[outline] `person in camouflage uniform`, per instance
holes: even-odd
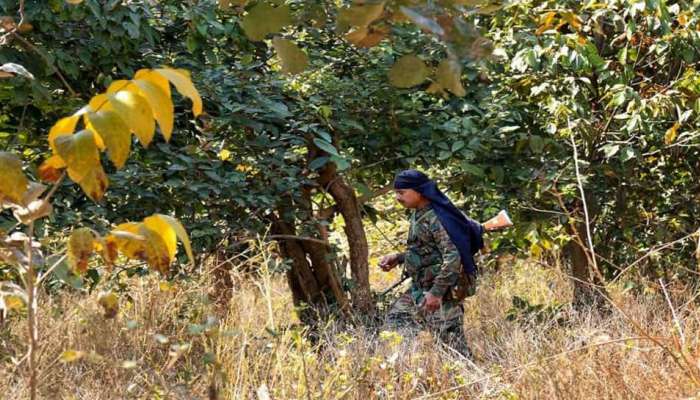
[[[464,332],[463,319],[464,311],[462,303],[465,296],[473,294],[476,284],[476,275],[464,272],[461,255],[438,217],[430,200],[412,189],[396,189],[396,199],[405,207],[414,209],[411,218],[406,251],[384,257],[380,262],[380,267],[387,271],[402,263],[404,267],[404,273],[411,278],[411,287],[397,299],[389,309],[386,319],[386,328],[412,332],[425,327],[434,332],[442,342],[466,356],[470,356]]]

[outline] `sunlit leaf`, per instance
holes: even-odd
[[[88,174],[90,170],[100,165],[99,151],[93,137],[94,133],[88,130],[83,130],[74,134],[58,136],[55,140],[56,152],[66,164],[68,169],[68,174],[73,181],[79,182]]]
[[[169,83],[162,75],[150,72],[139,71],[136,75],[138,78],[132,81],[138,88],[139,93],[147,100],[153,111],[161,131],[166,141],[169,141],[172,134],[174,122],[174,106],[170,94]],[[133,90],[133,86],[129,86],[128,90]]]
[[[65,350],[60,356],[60,360],[65,363],[69,363],[77,361],[81,359],[85,356],[85,353],[81,351],[71,350]]]
[[[146,227],[144,223],[125,223],[118,226],[111,233],[116,239],[119,250],[129,258],[142,260],[156,270],[164,274],[168,272],[171,261],[170,252],[170,248],[164,239],[155,231]],[[175,233],[171,231],[172,238],[171,242],[175,241]],[[118,234],[120,232],[128,233],[129,235]]]
[[[177,249],[177,237],[173,228],[159,215],[154,215],[144,219],[143,224],[149,230],[157,234],[162,239],[162,243],[166,246],[169,262],[173,261],[175,257]]]
[[[60,178],[61,174],[61,170],[65,168],[66,164],[60,156],[56,155],[52,155],[52,156],[48,158],[39,166],[38,171],[39,178],[44,181],[54,183]]]
[[[178,239],[182,242],[189,260],[194,263],[194,258],[189,237],[183,225],[175,218],[170,216],[159,214],[155,214],[155,216],[165,221],[174,231]]]
[[[117,248],[127,257],[131,259],[139,259],[144,260],[146,259],[144,243],[145,238],[139,234],[141,223],[128,222],[116,226],[105,239],[116,244]]]
[[[100,255],[105,263],[109,267],[113,266],[117,258],[118,254],[118,248],[115,237],[111,235],[106,236],[108,237],[101,238],[103,237],[97,238],[95,249]]]
[[[88,228],[79,228],[73,230],[68,240],[67,257],[69,263],[75,273],[82,275],[87,271],[88,265],[88,261],[94,249],[95,234]]]
[[[189,98],[193,102],[192,110],[194,115],[197,116],[201,114],[203,109],[201,97],[191,80],[190,74],[188,71],[181,69],[162,68],[154,70],[167,79],[170,83],[174,85],[178,92],[182,95]]]
[[[142,224],[139,230],[139,234],[145,237],[145,241],[143,242],[145,253],[145,261],[153,268],[164,275],[167,275],[173,258],[170,253],[173,239],[171,241],[170,237],[165,238],[161,236],[161,232],[157,232],[149,228]]]
[[[17,203],[21,202],[23,196],[27,190],[29,182],[22,171],[22,161],[15,155],[8,152],[0,151],[0,202],[6,199],[12,202]]]
[[[118,169],[122,168],[126,162],[130,153],[131,139],[130,129],[120,115],[116,112],[111,110],[107,110],[103,108],[101,111],[86,113],[86,117],[87,124],[86,128],[92,131],[101,137],[105,145],[110,159]]]
[[[409,88],[420,84],[425,81],[428,75],[428,69],[421,59],[414,55],[405,55],[398,60],[392,67],[388,74],[390,82],[393,86],[401,88]]]
[[[677,121],[673,126],[666,131],[664,137],[664,141],[666,145],[672,144],[675,140],[677,136],[677,132],[680,127],[680,125]]]
[[[69,135],[74,133],[76,125],[80,118],[80,115],[74,113],[74,115],[60,119],[50,130],[48,139],[50,147],[51,147],[54,153],[56,153],[55,140],[57,136],[64,135]]]
[[[132,91],[124,90],[120,90],[110,93],[108,88],[110,106],[125,122],[136,136],[141,144],[146,148],[151,143],[155,130],[155,119],[153,111],[147,100],[142,96]],[[110,89],[115,86],[113,84]]]
[[[78,182],[81,187],[88,197],[94,201],[100,201],[104,194],[109,184],[108,178],[101,165],[99,165],[89,171],[82,180]]]
[[[272,41],[273,47],[275,48],[277,55],[280,59],[282,66],[282,72],[293,75],[303,72],[307,67],[309,62],[308,57],[295,43],[289,40],[278,37],[274,37]]]
[[[4,306],[0,307],[0,309],[13,310],[20,310],[24,308],[26,304],[21,296],[13,295],[5,295],[1,297],[0,302],[4,303]]]

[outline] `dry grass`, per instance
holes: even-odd
[[[409,337],[331,322],[321,329],[319,341],[313,343],[297,323],[285,280],[262,272],[237,286],[230,306],[221,313],[206,299],[210,284],[204,276],[200,281],[181,282],[171,288],[160,288],[155,278],[127,278],[128,289],[120,298],[121,309],[116,319],[103,319],[96,295],[70,294],[42,298],[41,398],[51,399],[93,399],[208,398],[214,386],[220,399],[397,399],[430,398],[457,399],[471,398],[508,399],[690,398],[699,392],[691,377],[696,372],[699,324],[698,306],[688,291],[678,287],[671,295],[684,333],[685,346],[677,346],[665,339],[661,340],[679,354],[672,355],[642,336],[669,338],[678,330],[662,293],[630,294],[611,289],[618,306],[647,332],[642,333],[617,310],[606,316],[592,310],[577,312],[565,307],[535,315],[523,314],[510,321],[507,317],[515,295],[535,304],[555,305],[568,301],[570,285],[558,268],[545,268],[533,263],[520,262],[500,272],[485,275],[476,296],[467,300],[465,320],[469,341],[476,358],[471,362],[435,344],[429,333]],[[14,367],[25,351],[20,339],[25,333],[22,320],[15,316],[0,332],[2,399],[26,398],[22,365]],[[74,362],[61,362],[61,354],[68,349],[82,350],[86,356]],[[384,286],[392,280],[372,275]],[[680,367],[672,358],[681,357]],[[265,263],[262,257],[252,262]]]

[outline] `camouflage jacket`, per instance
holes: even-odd
[[[416,210],[411,217],[411,221],[407,243],[407,251],[403,253],[400,259],[404,264],[404,268],[407,275],[412,278],[412,290],[425,291],[430,291],[434,296],[443,297],[457,284],[462,270],[461,259],[457,248],[453,243],[432,208],[429,206],[422,209]]]

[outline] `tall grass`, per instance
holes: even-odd
[[[288,399],[403,399],[426,398],[454,399],[475,398],[494,399],[691,398],[700,392],[693,378],[698,368],[699,308],[690,289],[677,285],[668,289],[671,307],[658,287],[637,294],[610,288],[616,306],[607,314],[594,309],[574,310],[567,306],[572,288],[560,268],[522,260],[483,276],[477,294],[465,302],[465,327],[474,357],[471,361],[440,345],[426,331],[413,336],[330,320],[313,339],[297,320],[283,276],[275,275],[267,268],[273,255],[263,247],[257,256],[248,260],[257,272],[249,273],[251,265],[234,264],[235,285],[230,303],[223,309],[209,301],[212,274],[204,274],[197,280],[161,286],[155,278],[124,278],[128,289],[121,295],[119,316],[105,320],[95,294],[69,293],[42,297],[40,321],[43,347],[39,357],[40,397],[50,399],[149,399],[153,398]],[[14,315],[0,330],[0,397],[10,400],[27,397],[24,375],[24,330],[19,317]],[[373,271],[373,280],[386,287],[392,279]],[[514,308],[513,297],[523,300]]]

